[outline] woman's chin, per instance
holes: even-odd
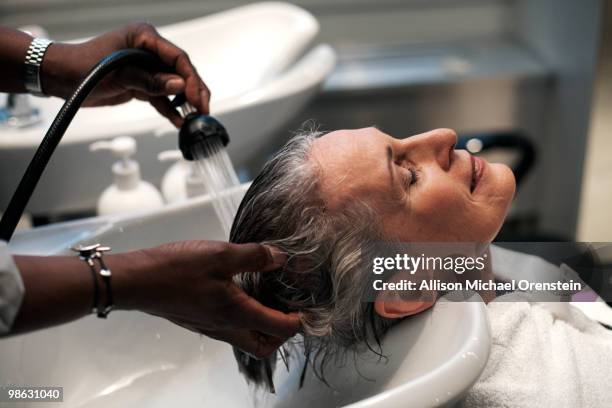
[[[489,243],[496,236],[504,222],[514,195],[516,185],[514,175],[512,171],[507,165],[498,163],[488,163],[486,177],[482,180],[485,184],[481,186],[479,194],[481,196],[478,200],[485,208],[481,208],[487,216],[487,227],[482,229],[489,232],[486,236]]]
[[[499,163],[492,163],[488,166],[491,173],[491,185],[489,190],[490,194],[489,198],[491,205],[497,206],[502,213],[504,219],[514,197],[516,187],[516,183],[514,175],[511,169],[507,165]]]
[[[508,202],[512,202],[516,188],[516,180],[514,174],[509,166],[505,164],[497,163],[491,164],[499,169],[497,171],[499,174],[499,181],[501,189],[505,191],[508,198]]]

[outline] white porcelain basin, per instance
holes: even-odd
[[[298,386],[302,365],[294,364],[288,373],[279,362],[275,380],[277,395],[253,393],[238,372],[232,351],[229,345],[194,334],[161,319],[135,312],[116,312],[105,322],[91,316],[60,327],[0,341],[0,384],[56,385],[65,387],[63,407],[204,407],[215,406],[231,408],[258,407],[264,408],[349,407],[354,408],[377,407],[421,407],[450,405],[473,385],[487,361],[490,341],[484,307],[480,302],[452,303],[441,299],[434,309],[393,328],[382,343],[383,351],[389,358],[387,363],[381,362],[372,354],[361,356],[358,363],[361,378],[350,361],[343,367],[333,367],[328,370],[330,389],[309,373],[301,390]]]
[[[212,91],[211,112],[227,127],[231,140],[228,150],[236,166],[240,166],[263,149],[277,130],[300,110],[317,91],[335,64],[335,54],[327,44],[308,49],[319,29],[317,22],[311,14],[295,6],[283,3],[260,3],[160,28],[160,32],[188,52],[196,67]],[[29,205],[30,213],[73,211],[93,208],[102,190],[112,182],[110,169],[113,159],[109,154],[90,153],[87,148],[92,141],[124,135],[134,136],[139,143],[136,158],[140,163],[144,179],[158,184],[167,166],[156,160],[157,152],[177,147],[177,131],[148,104],[135,101],[121,106],[83,109],[78,113],[53,157],[40,182]],[[0,208],[5,207],[27,165],[63,101],[56,98],[35,98],[33,104],[41,110],[44,120],[40,124],[22,129],[0,128]]]
[[[317,380],[309,370],[303,389],[297,388],[303,361],[295,360],[288,373],[280,363],[275,378],[277,395],[253,393],[238,372],[231,349],[228,345],[193,334],[161,319],[135,312],[115,312],[105,321],[90,317],[55,328],[7,339],[0,340],[0,383],[64,386],[64,407],[99,407],[118,406],[141,407],[201,407],[205,406],[285,408],[349,406],[355,408],[376,407],[439,406],[451,404],[472,386],[483,369],[489,355],[490,335],[484,305],[480,302],[455,303],[441,299],[432,310],[404,321],[393,328],[383,340],[383,351],[390,359],[385,363],[372,354],[362,355],[357,362],[360,376],[350,361],[343,367],[331,367],[328,372],[329,388]],[[111,245],[116,252],[175,240],[200,238],[221,239],[224,233],[206,196],[166,207],[161,211],[125,216],[96,218],[51,226],[17,233],[10,245],[15,253],[63,254],[72,243],[97,241]],[[245,185],[236,190],[236,194],[244,194]]]
[[[326,377],[330,387],[323,385],[310,370],[307,375],[303,387],[299,389],[299,377],[303,364],[295,364],[288,373],[280,362],[276,377],[277,396],[268,399],[266,406],[275,408],[304,407],[343,407],[360,408],[381,407],[390,408],[450,406],[459,400],[475,382],[484,368],[489,356],[490,336],[484,303],[476,296],[473,301],[458,303],[443,298],[438,301],[433,309],[405,321],[392,328],[382,341],[382,351],[389,359],[381,359],[373,353],[361,354],[356,360],[356,368],[351,357],[342,366],[336,367],[331,366]]]

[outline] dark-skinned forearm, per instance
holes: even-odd
[[[78,51],[74,44],[54,43],[47,48],[41,67],[41,84],[44,94],[66,98],[70,90],[74,88],[84,74],[76,71],[78,67],[72,67],[66,61],[73,61],[85,58],[87,55],[76,55]],[[26,53],[32,40],[32,36],[18,30],[0,26],[0,60],[3,73],[0,77],[0,92],[11,93],[27,93],[24,83]],[[85,72],[89,67],[82,68]]]
[[[13,324],[10,334],[16,334],[43,328],[71,321],[87,315],[91,312],[94,289],[90,270],[84,261],[75,256],[58,256],[50,257],[28,256],[14,256],[14,260],[20,272],[25,288],[25,293],[17,316]],[[132,253],[107,255],[104,260],[113,274],[111,279],[115,305],[117,309],[137,309],[140,295],[135,283],[143,269],[148,269],[148,259],[139,255],[140,250]],[[105,305],[105,286],[98,276],[100,305]]]
[[[0,92],[13,93],[22,93],[26,92],[24,84],[24,64],[27,50],[32,40],[31,36],[18,30],[0,26],[0,58],[2,69],[2,75],[0,75]]]

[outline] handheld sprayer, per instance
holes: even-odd
[[[94,66],[81,82],[73,93],[65,102],[53,121],[26,170],[0,221],[0,239],[8,242],[11,238],[20,219],[48,162],[79,108],[90,93],[101,80],[108,74],[118,68],[130,64],[144,67],[156,67],[164,71],[172,71],[164,66],[157,56],[147,51],[138,49],[123,49],[115,52],[104,58]],[[214,118],[196,113],[194,108],[187,103],[184,95],[179,95],[174,102],[174,106],[180,106],[185,120],[179,134],[179,146],[186,159],[206,162],[210,157],[223,156],[221,160],[229,159],[224,148],[229,142],[228,134],[224,127]],[[229,163],[230,171],[237,182],[233,168]],[[213,175],[213,170],[208,172]],[[228,178],[233,178],[231,173]]]
[[[239,205],[239,198],[228,189],[240,184],[225,148],[229,142],[229,136],[222,124],[212,117],[197,114],[192,106],[185,102],[185,95],[178,95],[172,103],[180,106],[184,118],[184,122],[179,133],[179,147],[185,159],[196,162],[214,208],[225,234],[228,239],[233,219]]]

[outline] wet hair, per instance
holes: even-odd
[[[289,256],[284,268],[263,274],[251,273],[236,276],[235,281],[245,292],[266,306],[285,312],[301,311],[303,350],[307,363],[304,368],[311,367],[318,378],[325,382],[325,368],[330,362],[345,358],[347,353],[361,351],[364,347],[380,354],[380,338],[389,326],[389,320],[380,317],[376,314],[372,303],[364,302],[365,293],[369,288],[368,272],[363,269],[361,257],[373,249],[371,243],[380,236],[376,214],[366,203],[358,201],[347,203],[341,211],[332,211],[327,208],[319,190],[320,169],[315,161],[309,159],[313,143],[322,133],[312,129],[297,134],[269,161],[252,183],[240,205],[230,233],[230,241],[236,243],[261,242],[276,246]],[[274,392],[273,375],[279,353],[287,365],[290,354],[300,349],[287,344],[266,359],[257,359],[234,347],[234,353],[240,370],[250,382]]]

